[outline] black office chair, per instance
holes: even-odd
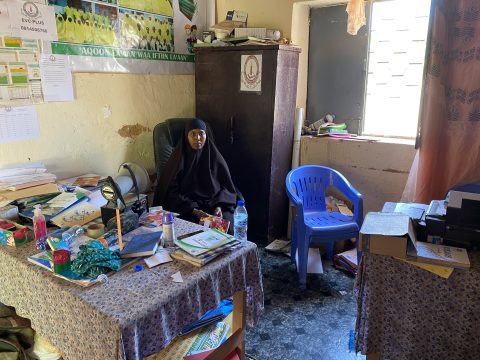
[[[156,125],[153,132],[153,136],[154,154],[157,179],[159,178],[175,147],[180,139],[185,128],[185,124],[192,119],[190,118],[172,118]]]
[[[172,118],[156,125],[153,132],[153,136],[154,154],[157,179],[159,178],[175,147],[180,139],[185,128],[185,124],[193,118]],[[213,132],[209,124],[206,122],[207,130],[207,135],[215,144]],[[244,199],[241,193],[234,184],[237,195],[237,199]]]

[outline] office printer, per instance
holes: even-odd
[[[449,191],[447,198],[447,208],[445,220],[446,227],[445,232],[444,244],[453,246],[462,247],[471,250],[480,249],[480,183],[475,183],[458,186]]]

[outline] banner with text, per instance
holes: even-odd
[[[193,44],[196,40],[197,34],[206,29],[207,15],[207,1],[189,0],[108,0],[98,1],[70,0],[48,0],[48,4],[54,7],[58,38],[58,42],[51,42],[51,53],[56,54],[69,55],[73,71],[95,71],[145,73],[171,73],[178,74],[193,73],[194,65]]]

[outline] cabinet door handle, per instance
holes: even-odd
[[[233,145],[234,141],[234,132],[235,120],[233,116],[231,116],[230,119],[230,144]]]

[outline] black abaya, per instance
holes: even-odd
[[[211,215],[216,207],[221,208],[225,218],[231,221],[236,202],[236,191],[227,165],[223,157],[211,139],[211,136],[207,136],[205,144],[201,150],[193,150],[188,141],[188,131],[194,129],[188,123],[184,132],[165,167],[159,180],[155,193],[153,206],[161,205],[167,210],[179,213],[181,217],[190,221],[194,219],[198,222],[197,218],[192,218],[194,209],[202,210]]]

